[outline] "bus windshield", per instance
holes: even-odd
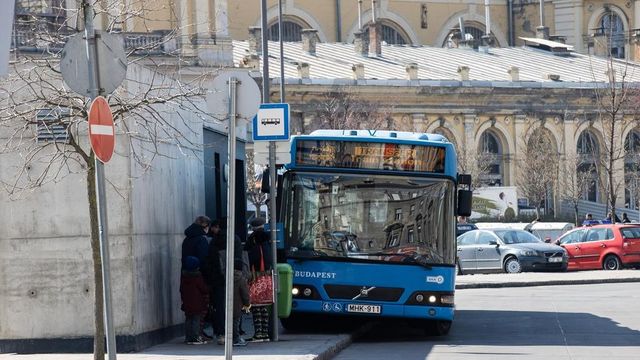
[[[453,181],[441,179],[376,175],[330,174],[291,171],[285,174],[283,196],[286,241],[289,256],[355,259],[371,261],[429,264],[453,264],[455,259],[455,230],[453,221],[454,187]]]

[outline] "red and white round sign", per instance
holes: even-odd
[[[89,133],[91,146],[98,159],[106,164],[111,158],[113,154],[115,146],[115,131],[113,117],[111,110],[107,101],[104,97],[98,95],[92,102],[89,111],[88,121],[89,123]]]

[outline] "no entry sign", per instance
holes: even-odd
[[[115,145],[115,131],[112,113],[108,104],[105,98],[101,96],[97,96],[92,102],[90,107],[88,119],[89,127],[89,133],[91,146],[98,159],[104,163],[106,163],[111,159]]]

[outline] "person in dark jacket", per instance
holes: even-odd
[[[256,218],[250,223],[253,231],[247,240],[245,248],[248,253],[251,272],[262,272],[272,270],[272,263],[270,238],[270,234],[264,230],[265,220],[262,218]],[[268,306],[253,306],[251,309],[255,332],[253,338],[255,340],[265,340],[269,339],[269,333],[271,320]]]
[[[183,267],[180,284],[180,291],[182,303],[181,309],[185,312],[185,342],[188,344],[204,344],[207,342],[201,336],[202,331],[201,324],[201,319],[202,315],[207,309],[209,301],[209,289],[204,280],[199,270],[199,261],[197,257],[191,256],[187,256],[183,262]]]
[[[208,240],[206,236],[208,234],[211,221],[207,216],[199,216],[195,219],[194,223],[185,229],[184,233],[186,237],[183,241],[182,246],[182,269],[185,270],[185,259],[190,256],[198,258],[199,262],[202,267],[201,271],[206,280],[209,270],[206,268],[209,244]]]

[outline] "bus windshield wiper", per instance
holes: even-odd
[[[364,253],[361,255],[370,256],[387,256],[391,257],[396,256],[402,257],[403,262],[409,262],[417,264],[422,266],[428,269],[432,269],[432,264],[427,261],[427,257],[424,255],[412,253],[413,254],[397,253],[393,253],[378,252],[374,253]]]

